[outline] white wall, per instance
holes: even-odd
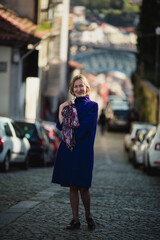
[[[28,77],[26,80],[26,99],[25,114],[25,118],[28,119],[36,120],[38,107],[39,93],[40,83],[40,79],[35,77]]]
[[[0,46],[0,66],[2,62],[6,62],[7,66],[6,71],[4,72],[0,71],[0,116],[9,116],[9,111],[10,93],[10,71],[11,53],[11,49],[10,47]]]

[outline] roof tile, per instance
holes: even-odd
[[[9,9],[6,9],[1,3],[0,6],[0,40],[21,41],[27,42],[25,41],[34,42],[36,41],[46,34],[47,31],[39,32],[37,31],[38,27],[39,26],[33,23],[33,22],[26,18],[22,18],[17,15],[16,13]]]

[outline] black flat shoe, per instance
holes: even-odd
[[[88,226],[89,231],[90,230],[94,230],[96,227],[95,223],[93,219],[94,218],[89,217],[91,218],[86,219]]]
[[[74,219],[68,224],[70,225],[67,225],[66,229],[69,230],[73,230],[81,228],[80,227],[80,222],[76,222]]]

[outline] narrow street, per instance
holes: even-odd
[[[127,155],[123,148],[123,143],[124,133],[110,133],[106,132],[104,136],[101,136],[98,129],[95,144],[95,160],[93,180],[91,191],[91,210],[96,222],[97,227],[95,231],[91,232],[87,230],[82,202],[80,202],[80,210],[81,230],[69,232],[65,228],[72,218],[69,200],[68,189],[55,185],[51,184],[52,167],[40,168],[31,168],[27,171],[23,171],[16,168],[12,169],[8,174],[0,173],[0,239],[7,240],[17,240],[21,239],[30,240],[36,239],[43,240],[107,240],[136,240],[155,240],[159,239],[160,233],[160,176],[148,176],[140,169],[134,169],[128,160]]]

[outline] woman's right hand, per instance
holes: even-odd
[[[61,113],[63,109],[65,106],[69,106],[72,105],[72,101],[67,101],[63,103],[59,106],[59,121],[61,125],[62,121],[62,114]]]
[[[61,110],[62,111],[65,106],[69,106],[72,105],[72,101],[66,101],[59,106],[59,110]]]

